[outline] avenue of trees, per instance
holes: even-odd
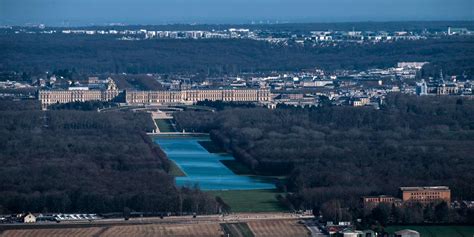
[[[154,129],[150,116],[142,113],[120,112],[98,113],[94,111],[60,110],[40,111],[36,101],[25,102],[0,101],[0,172],[0,213],[39,212],[81,212],[98,213],[121,212],[125,209],[147,212],[202,213],[214,213],[220,208],[214,197],[199,191],[196,187],[176,188],[173,177],[167,173],[171,165],[165,155],[145,133]]]
[[[118,105],[116,103],[105,101],[107,102],[99,101],[91,101],[81,102],[75,101],[77,102],[72,102],[60,104],[54,104],[47,107],[51,110],[73,110],[92,111],[96,111],[100,109],[115,107]]]
[[[359,205],[360,197],[366,195],[386,194],[396,196],[400,186],[415,186],[446,185],[452,188],[453,199],[474,200],[474,155],[474,101],[465,98],[449,97],[418,97],[402,95],[390,95],[381,109],[325,106],[317,108],[297,108],[281,106],[273,110],[262,108],[229,108],[213,112],[199,111],[186,111],[175,114],[179,126],[189,131],[193,130],[211,133],[211,139],[235,155],[234,156],[257,174],[280,175],[289,175],[287,184],[279,184],[279,188],[293,192],[283,198],[295,209],[320,208],[330,200],[340,200],[343,207],[355,207]]]

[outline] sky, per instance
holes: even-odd
[[[0,0],[0,24],[14,25],[37,24],[56,25],[84,25],[118,23],[131,24],[159,24],[182,23],[234,23],[238,24],[256,22],[320,22],[384,21],[439,20],[474,20],[474,0]]]

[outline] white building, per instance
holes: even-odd
[[[419,232],[413,230],[405,229],[406,230],[401,230],[394,233],[395,235],[395,237],[420,237],[420,236]]]
[[[424,65],[428,63],[429,62],[399,62],[398,64],[397,62],[397,67],[400,68],[412,68],[421,69]]]
[[[417,95],[427,95],[428,93],[428,89],[426,81],[422,80],[421,82],[417,83],[416,92]]]
[[[30,213],[26,215],[23,218],[23,222],[26,223],[35,223],[36,221],[36,216],[34,216],[34,215]]]

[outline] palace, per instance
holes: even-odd
[[[197,89],[174,91],[122,91],[118,90],[116,85],[113,80],[109,80],[105,90],[91,90],[87,87],[71,87],[67,90],[39,90],[38,94],[38,98],[41,102],[42,108],[45,109],[50,105],[59,103],[63,103],[91,101],[108,101],[117,100],[118,95],[124,93],[124,100],[118,102],[134,105],[158,105],[181,104],[192,104],[197,102],[206,100],[213,101],[240,102],[259,102],[263,103],[272,101],[270,90],[265,88],[253,89]]]
[[[82,102],[89,101],[110,101],[117,97],[120,93],[114,81],[110,79],[107,83],[107,86],[105,90],[91,90],[87,87],[71,87],[67,90],[38,90],[38,98],[41,102],[42,109],[46,109],[50,105],[58,103]]]
[[[269,89],[215,89],[213,90],[193,90],[171,91],[125,91],[125,99],[127,104],[168,104],[181,103],[190,104],[205,100],[214,101],[237,102],[271,102],[271,94]]]

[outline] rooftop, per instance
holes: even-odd
[[[403,229],[405,230],[401,230],[394,233],[398,235],[407,234],[418,234],[420,233],[414,230],[407,229]]]
[[[374,196],[363,196],[363,198],[395,198],[393,196],[387,195],[378,195]]]
[[[431,190],[449,190],[449,187],[447,186],[428,186],[426,187],[401,187],[399,188],[403,191],[414,191]]]

